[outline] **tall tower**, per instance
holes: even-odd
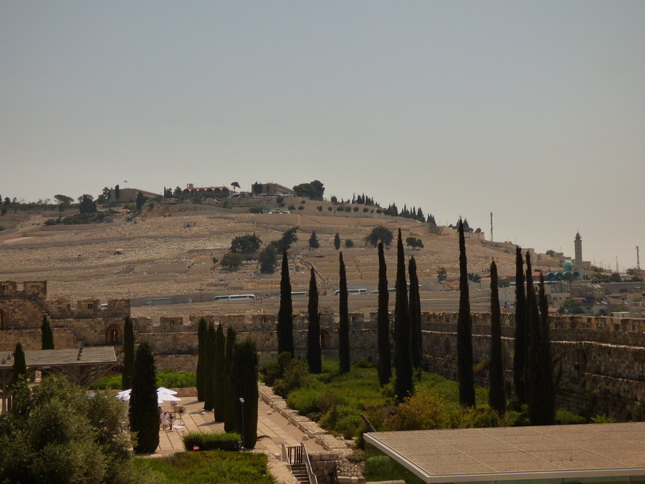
[[[580,235],[578,231],[574,240],[575,248],[575,267],[578,271],[582,269],[583,262],[582,255],[582,241]]]

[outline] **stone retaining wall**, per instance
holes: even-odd
[[[313,472],[315,473],[320,484],[331,484],[340,467],[339,465],[352,451],[343,441],[338,439],[320,427],[316,423],[301,415],[296,411],[289,408],[283,398],[274,394],[272,389],[261,382],[259,388],[259,397],[275,411],[279,413],[287,419],[289,423],[293,425],[306,435],[310,439],[312,439],[327,451],[323,453],[313,453],[309,454]],[[337,475],[338,482],[349,483],[365,483],[364,477],[349,475],[345,476]]]

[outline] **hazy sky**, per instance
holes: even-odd
[[[636,245],[642,246],[645,267],[644,183],[645,167],[645,2],[639,1],[319,1],[18,1],[0,0],[0,195],[33,201],[60,193],[75,197],[117,185],[159,192],[166,186],[241,184],[247,191],[255,181],[293,185],[318,179],[324,183],[327,197],[351,198],[353,193],[365,193],[381,203],[421,207],[441,224],[454,223],[460,215],[490,236],[490,212],[494,213],[494,240],[510,240],[528,248],[561,250],[572,256],[575,231],[582,235],[584,259],[606,266],[636,267]]]

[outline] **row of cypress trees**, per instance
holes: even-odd
[[[516,299],[513,374],[515,393],[520,404],[527,403],[529,419],[533,425],[547,425],[555,423],[555,387],[549,330],[548,309],[543,274],[540,274],[539,289],[537,295],[534,287],[530,255],[526,253],[526,271],[524,271],[524,261],[520,247],[516,247]],[[475,406],[475,398],[472,347],[472,325],[470,311],[467,272],[467,262],[463,224],[460,219],[458,226],[460,257],[460,299],[457,335],[458,341],[458,374],[460,403],[465,406]],[[501,317],[498,288],[498,277],[496,264],[493,260],[490,267],[491,281],[491,338],[489,376],[489,405],[501,414],[506,410],[506,397],[504,387],[504,373],[501,338]]]
[[[422,359],[421,329],[420,324],[421,314],[418,279],[415,259],[411,258],[409,266],[409,273],[411,288],[410,297],[408,301],[404,253],[401,232],[399,229],[397,249],[397,272],[395,316],[395,359],[396,377],[395,390],[399,402],[414,393],[413,368],[420,368]],[[379,381],[381,385],[387,384],[392,376],[389,312],[389,293],[383,243],[378,243],[379,258],[378,337],[379,371]],[[291,290],[288,268],[288,253],[284,250],[282,264],[280,306],[277,325],[278,353],[287,352],[294,356]],[[307,360],[310,373],[319,373],[322,369],[320,337],[320,315],[318,307],[318,293],[315,270],[311,268],[308,311]],[[339,365],[341,374],[349,372],[351,364],[351,355],[349,325],[348,294],[345,263],[341,252],[339,258]]]
[[[527,269],[524,277],[522,253],[518,246],[516,261],[516,323],[514,369],[515,390],[520,403],[529,403],[529,417],[534,424],[553,423],[555,412],[555,395],[548,323],[548,311],[542,277],[537,298],[533,284],[529,253],[526,256]],[[420,368],[422,360],[421,313],[415,257],[410,258],[408,267],[410,293],[408,298],[402,237],[399,228],[397,246],[396,297],[394,317],[395,352],[394,365],[396,372],[395,393],[399,402],[414,393],[413,370]],[[460,297],[457,333],[459,400],[463,406],[475,406],[472,335],[464,222],[458,222],[460,277]],[[501,314],[499,301],[497,268],[494,259],[491,263],[491,355],[489,369],[489,405],[500,413],[505,412],[506,402],[501,336]],[[392,379],[390,335],[389,293],[383,243],[378,243],[379,269],[378,326],[379,383],[384,386]],[[288,351],[293,357],[293,330],[291,292],[286,251],[284,251],[282,264],[281,301],[278,319],[278,352]],[[350,354],[348,296],[345,266],[342,251],[339,255],[339,351],[340,373],[348,372],[350,367]],[[310,371],[316,373],[321,371],[320,320],[315,272],[312,267],[310,281],[309,316],[307,358]]]
[[[216,422],[224,422],[225,431],[242,434],[244,448],[254,448],[257,438],[258,394],[257,382],[258,376],[258,359],[255,341],[248,339],[237,343],[235,330],[229,326],[225,336],[223,326],[219,324],[216,330],[214,322],[207,323],[205,319],[201,317],[198,328],[198,358],[196,375],[198,400],[204,402],[205,411],[213,411]]]

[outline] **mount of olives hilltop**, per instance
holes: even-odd
[[[424,242],[421,249],[406,248],[406,257],[415,257],[421,287],[429,291],[449,291],[454,288],[450,282],[458,277],[458,246],[456,230],[407,218],[384,215],[363,206],[340,210],[332,203],[295,198],[288,201],[291,210],[285,209],[280,213],[250,213],[249,207],[182,203],[173,205],[155,204],[138,215],[111,214],[104,223],[80,225],[44,225],[54,214],[32,214],[14,228],[0,233],[0,280],[47,280],[49,297],[66,296],[73,300],[92,297],[102,300],[113,298],[133,298],[133,306],[149,304],[151,300],[171,298],[173,303],[211,301],[214,295],[248,293],[270,300],[279,289],[279,270],[273,274],[260,274],[257,257],[249,257],[238,271],[232,272],[223,269],[219,262],[229,250],[233,237],[254,233],[262,240],[262,246],[279,239],[286,230],[298,226],[298,238],[289,251],[293,291],[307,291],[310,266],[316,268],[320,290],[333,294],[338,278],[338,252],[334,247],[335,234],[339,234],[350,287],[376,289],[378,267],[377,250],[364,240],[374,227],[380,225],[392,230],[395,239],[386,254],[389,282],[394,283],[396,233],[401,228],[403,239],[413,237]],[[486,278],[492,258],[496,261],[500,278],[515,273],[515,245],[487,241],[482,234],[471,233],[467,241],[468,271]],[[560,261],[541,255],[533,267],[557,267]],[[321,247],[311,251],[308,241],[314,230]],[[444,266],[448,276],[446,283],[438,284],[437,270]],[[346,240],[353,241],[353,247],[346,247]]]

